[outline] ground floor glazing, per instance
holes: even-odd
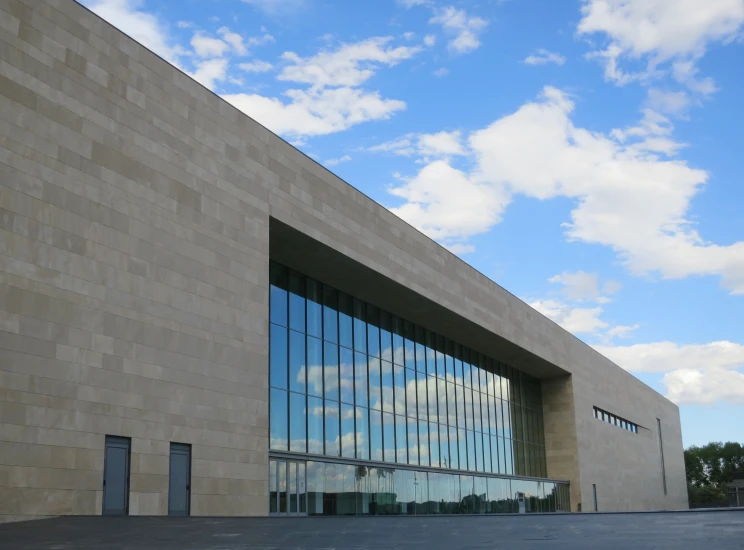
[[[570,511],[568,484],[553,481],[494,477],[452,472],[440,472],[345,463],[277,458],[270,459],[269,506],[271,515],[406,515],[528,513]]]

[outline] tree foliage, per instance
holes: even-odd
[[[704,446],[692,446],[684,451],[684,456],[688,486],[688,491],[690,506],[725,505],[727,498],[727,484],[732,481],[734,473],[744,471],[744,446],[735,442],[712,442]]]
[[[733,474],[744,470],[744,446],[735,442],[712,442],[704,446],[692,446],[684,451],[684,456],[688,483],[695,486],[701,487],[713,485],[725,485],[733,480]]]

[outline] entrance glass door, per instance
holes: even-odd
[[[301,515],[307,515],[306,474],[306,466],[304,462],[288,460],[270,460],[269,495],[270,495],[269,510],[270,515],[290,516]]]

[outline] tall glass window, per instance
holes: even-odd
[[[269,383],[270,387],[270,450],[477,472],[535,477],[546,477],[546,467],[540,383],[523,373],[449,339],[273,262],[270,269]],[[441,479],[428,488],[452,500],[456,491]],[[481,499],[484,492],[471,484],[467,494],[471,500]],[[632,431],[633,425],[621,419],[621,426]],[[437,503],[437,510],[458,505]],[[606,413],[597,409],[594,416],[603,418]]]

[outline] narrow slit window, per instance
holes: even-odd
[[[638,425],[608,412],[595,406],[593,409],[593,413],[595,418],[615,426],[634,433],[638,433]]]

